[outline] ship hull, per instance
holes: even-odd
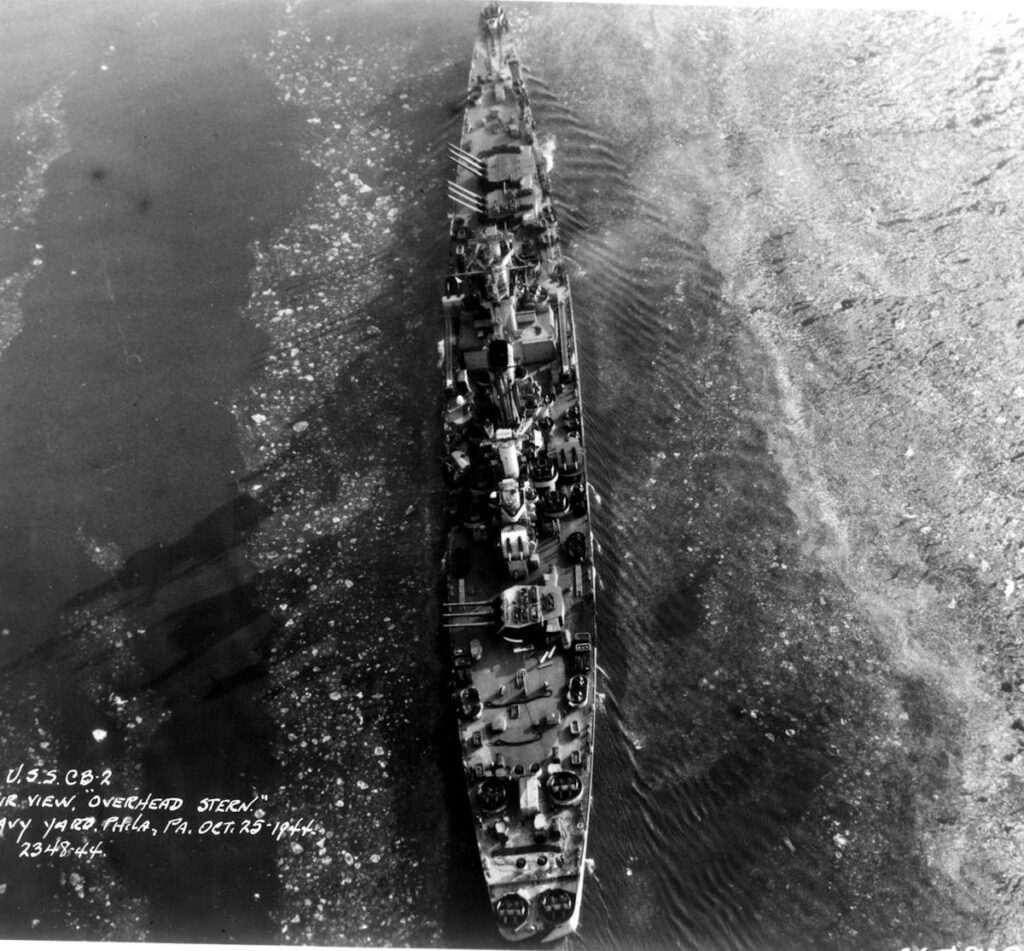
[[[584,425],[571,290],[563,263],[546,162],[538,143],[523,73],[502,9],[492,2],[481,14],[460,141],[450,147],[456,170],[448,188],[452,202],[449,270],[442,299],[447,546],[443,618],[451,649],[453,706],[479,855],[498,929],[507,940],[555,940],[575,931],[580,921],[590,807],[596,704],[596,596]]]

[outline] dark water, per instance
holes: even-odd
[[[439,552],[436,290],[443,263],[445,143],[455,137],[476,12],[463,4],[83,4],[7,7],[3,51],[20,65],[0,82],[6,212],[0,276],[22,274],[23,293],[4,296],[4,323],[21,322],[0,360],[1,762],[111,767],[124,794],[264,796],[268,817],[315,819],[313,838],[116,839],[103,862],[21,861],[2,846],[2,935],[492,947],[448,732],[434,602]],[[597,514],[604,707],[597,750],[592,858],[579,943],[589,948],[897,947],[894,923],[919,898],[912,858],[896,859],[871,908],[835,865],[831,828],[818,827],[849,721],[870,728],[872,697],[833,690],[834,669],[801,653],[825,631],[859,624],[842,584],[808,555],[772,432],[784,393],[749,322],[723,302],[723,281],[705,247],[714,198],[703,168],[719,105],[681,36],[699,32],[705,51],[729,46],[714,12],[693,13],[670,38],[685,88],[635,88],[622,75],[652,50],[609,41],[622,10],[515,9],[540,126],[557,136],[554,177],[573,275]],[[16,130],[30,127],[49,159],[33,205],[33,160]],[[587,65],[586,44],[613,56]]]
[[[237,547],[251,517],[233,482],[241,466],[230,405],[265,340],[241,315],[252,261],[246,244],[272,234],[308,192],[313,176],[295,152],[299,119],[252,64],[246,48],[263,46],[274,11],[270,6],[222,4],[187,10],[175,5],[50,5],[9,10],[4,52],[22,68],[5,72],[5,118],[59,89],[60,126],[68,149],[47,165],[42,199],[8,229],[4,270],[16,272],[30,255],[42,259],[20,299],[23,326],[3,356],[0,390],[2,581],[5,768],[23,760],[53,767],[113,767],[119,791],[164,790],[160,795],[208,795],[265,780],[274,768],[268,737],[273,728],[244,679],[234,688],[241,653],[257,656],[272,625],[254,596],[252,568]],[[90,887],[119,883],[123,899],[145,903],[142,933],[196,939],[259,937],[271,927],[249,893],[254,883],[270,896],[276,888],[271,851],[243,842],[195,856],[165,838],[113,848],[108,869],[87,871]],[[75,911],[52,899],[45,864],[12,858],[6,848],[6,934],[62,935]],[[107,910],[97,893],[83,917],[86,933],[101,935]],[[98,748],[92,730],[107,729],[110,738]],[[36,157],[21,155],[23,174]]]

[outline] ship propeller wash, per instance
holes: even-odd
[[[579,925],[589,817],[596,702],[595,582],[583,418],[571,295],[559,244],[558,226],[523,73],[502,7],[490,2],[481,12],[460,143],[452,143],[450,262],[443,295],[445,402],[444,419],[447,538],[443,622],[451,642],[454,704],[467,787],[481,863],[498,929],[507,940],[557,940]]]

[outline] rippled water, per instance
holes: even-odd
[[[436,363],[438,278],[444,267],[446,143],[456,135],[476,11],[462,4],[266,3],[176,11],[171,5],[51,7],[74,24],[54,40],[31,6],[11,8],[12,50],[42,36],[38,58],[0,85],[3,124],[0,395],[1,655],[0,747],[5,761],[110,764],[127,792],[266,797],[270,817],[315,819],[319,833],[306,841],[177,842],[162,837],[113,849],[107,862],[25,865],[0,852],[8,935],[488,947],[495,943],[463,807],[461,773],[449,735],[436,607],[440,537]],[[511,10],[541,130],[554,137],[554,181],[573,282],[596,514],[603,703],[581,945],[594,948],[899,947],[938,914],[915,838],[908,783],[941,782],[936,750],[914,767],[893,752],[874,778],[850,776],[895,689],[878,676],[877,623],[842,573],[844,544],[829,498],[794,448],[800,398],[781,353],[730,293],[744,274],[721,272],[732,231],[719,200],[756,177],[773,134],[751,111],[776,60],[760,61],[754,37],[799,50],[817,24],[812,14],[528,5]],[[848,52],[886,35],[876,15],[848,15],[828,41]],[[943,704],[914,680],[899,695],[925,737]],[[884,864],[842,859],[855,821],[865,840],[885,828]],[[785,267],[784,234],[764,241],[762,266]]]

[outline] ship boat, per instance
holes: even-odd
[[[450,257],[442,295],[446,525],[443,619],[451,649],[453,704],[480,860],[498,932],[508,940],[554,941],[576,931],[580,916],[590,810],[596,706],[595,575],[586,464],[587,454],[571,291],[562,256],[545,152],[538,140],[524,75],[502,6],[489,2],[480,13],[460,142],[450,144]]]

